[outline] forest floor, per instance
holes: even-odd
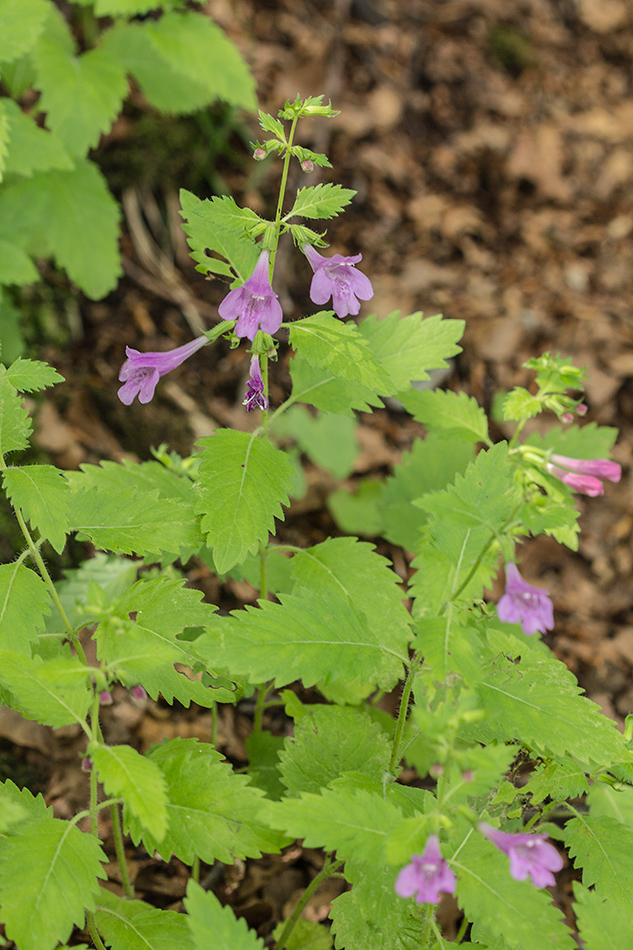
[[[372,281],[376,295],[362,312],[422,311],[465,320],[464,348],[440,383],[475,397],[489,412],[497,389],[532,383],[523,362],[550,349],[588,368],[586,421],[619,428],[614,457],[624,468],[623,480],[596,499],[579,497],[581,536],[577,553],[545,537],[524,543],[519,556],[526,579],[551,590],[557,627],[545,640],[574,673],[589,696],[621,725],[633,708],[633,566],[631,484],[633,397],[633,14],[626,0],[352,0],[209,0],[208,13],[232,37],[254,69],[261,109],[275,114],[288,97],[324,94],[341,113],[336,119],[309,122],[299,128],[300,143],[328,154],[334,169],[293,180],[290,187],[331,180],[358,191],[350,210],[328,229],[333,251],[363,254],[362,268]],[[162,381],[151,405],[124,408],[115,395],[126,344],[152,351],[185,343],[197,327],[213,325],[226,287],[195,273],[178,222],[176,184],[139,179],[125,185],[124,278],[116,292],[100,303],[79,299],[70,311],[71,345],[63,350],[50,343],[40,355],[54,363],[67,380],[39,409],[37,443],[60,467],[75,468],[82,462],[149,456],[149,447],[163,442],[183,453],[218,426],[255,427],[241,406],[248,360],[221,340]],[[0,710],[0,754],[39,786],[60,817],[69,817],[87,796],[73,729],[51,731]],[[295,848],[284,854],[220,870],[219,893],[264,936],[285,916],[321,863],[320,854]],[[107,716],[108,739],[145,748],[157,739],[179,735],[211,739],[210,712],[134,703],[121,688]],[[383,476],[422,429],[393,408],[360,417],[360,450],[348,486],[369,475]],[[243,140],[259,138],[255,117],[244,116],[231,141],[239,163],[222,158],[217,169],[237,200],[270,214],[276,183],[275,165],[251,166]],[[340,483],[308,462],[308,493],[287,512],[284,536],[303,547],[337,533],[325,499]],[[190,871],[175,859],[167,866],[130,848],[130,869],[140,895],[160,906],[178,907]],[[310,311],[308,266],[289,246],[280,248],[275,285],[288,318]],[[221,709],[218,746],[232,761],[244,761],[252,711],[247,704]],[[225,608],[255,600],[255,589],[229,579],[223,586],[202,567],[189,565],[187,578]],[[105,165],[114,145],[124,154],[134,123],[121,119],[101,148]],[[286,359],[281,359],[272,378],[272,402],[281,402],[290,387]],[[323,920],[336,891],[322,890],[309,905],[307,915]],[[381,544],[380,549],[406,577],[409,553]],[[555,895],[564,911],[573,870],[566,870]],[[510,434],[496,423],[495,437]]]

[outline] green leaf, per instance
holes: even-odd
[[[100,17],[109,16],[131,16],[146,13],[151,10],[168,8],[172,5],[171,0],[94,0],[95,8],[94,11],[96,16]],[[80,2],[86,2],[86,0],[80,0]],[[199,4],[202,0],[196,0]],[[93,0],[88,0],[90,4]]]
[[[261,802],[265,800],[262,791],[249,785],[247,777],[236,774],[222,756],[209,743],[200,743],[195,739],[176,738],[153,748],[148,757],[164,774],[167,790],[168,831],[159,841],[125,808],[124,819],[135,843],[141,839],[150,852],[157,851],[167,861],[173,853],[188,865],[192,865],[195,855],[210,865],[216,860],[231,864],[235,858],[260,857],[262,852],[277,852],[285,842],[278,834],[269,830],[257,817]]]
[[[24,817],[28,819],[37,819],[46,817],[50,812],[45,803],[41,793],[35,796],[26,788],[20,788],[13,782],[7,779],[0,784],[0,796],[3,804],[18,806],[23,813]]]
[[[332,950],[332,937],[324,925],[304,918],[298,918],[285,944],[286,950]],[[282,933],[285,925],[282,921],[273,932],[273,937],[278,941]]]
[[[563,838],[576,868],[582,868],[583,884],[588,887],[592,886],[601,898],[607,898],[615,905],[626,910],[630,917],[633,906],[633,896],[631,892],[631,882],[633,878],[633,830],[610,817],[577,816],[565,824]]]
[[[451,391],[431,390],[412,390],[399,396],[405,408],[416,420],[430,429],[439,429],[444,437],[470,443],[479,441],[489,443],[487,415],[473,397],[469,397],[463,392],[456,393]]]
[[[0,850],[0,902],[7,935],[23,950],[50,950],[69,937],[74,925],[84,926],[84,909],[94,910],[94,896],[98,889],[97,878],[107,878],[101,864],[107,860],[97,840],[91,835],[80,832],[75,825],[46,816],[26,822],[5,839]]]
[[[186,222],[183,226],[193,257],[198,263],[198,269],[203,273],[211,272],[237,278],[242,283],[251,275],[256,265],[261,250],[247,235],[247,229],[262,220],[252,209],[238,207],[234,200],[227,196],[202,201],[186,190],[181,188],[180,197],[182,209],[181,214]],[[228,263],[209,255],[207,251],[221,255]]]
[[[39,273],[26,253],[20,248],[11,244],[7,241],[0,240],[0,282],[5,285],[21,285],[39,280]]]
[[[592,459],[608,457],[611,449],[618,435],[618,431],[615,427],[600,426],[592,422],[581,426],[572,426],[564,428],[557,426],[553,427],[544,435],[533,433],[525,439],[525,444],[532,445],[542,450],[551,450],[559,454],[582,459]]]
[[[294,738],[286,739],[284,751],[279,755],[281,780],[293,797],[303,792],[318,792],[335,779],[347,772],[356,771],[380,778],[387,772],[390,758],[390,743],[378,724],[372,721],[369,716],[354,709],[321,706],[312,708],[295,723]]]
[[[633,787],[626,785],[620,785],[616,788],[599,781],[593,783],[589,789],[587,799],[592,817],[607,817],[612,818],[629,827],[633,827]]]
[[[382,486],[380,482],[371,480],[363,480],[358,485],[357,491],[353,492],[343,489],[336,491],[329,495],[326,501],[327,506],[338,527],[346,534],[357,535],[376,536],[382,533],[383,527],[379,511],[379,505],[382,495]]]
[[[573,886],[576,902],[574,906],[579,932],[584,950],[623,950],[630,940],[631,928],[631,907],[623,907],[601,894],[595,890],[588,890],[575,880]]]
[[[263,941],[257,937],[254,931],[248,929],[245,918],[236,918],[229,906],[223,907],[212,891],[204,891],[195,881],[189,880],[187,888],[187,896],[184,902],[187,912],[187,924],[192,935],[195,950],[207,950],[211,947],[215,950],[264,950]]]
[[[275,421],[273,432],[278,438],[290,437],[296,441],[300,449],[308,455],[315,464],[329,472],[337,479],[342,479],[351,473],[359,449],[356,437],[357,422],[348,416],[328,414],[314,417],[302,406],[292,406]]]
[[[31,645],[37,640],[38,634],[44,630],[45,622],[43,617],[51,611],[51,598],[47,587],[35,572],[19,563],[15,562],[0,566],[0,648],[30,655]]]
[[[310,219],[329,219],[338,215],[352,200],[357,192],[337,184],[328,183],[304,187],[299,189],[292,209],[285,215],[284,220],[294,216],[298,216]]]
[[[18,392],[32,392],[42,390],[59,382],[63,382],[64,378],[51,366],[43,362],[19,357],[8,367],[4,373],[0,372],[1,377],[10,381]]]
[[[31,423],[27,409],[23,406],[23,401],[12,384],[5,376],[0,376],[0,454],[5,455],[10,452],[26,448],[29,444],[28,439],[31,432]]]
[[[416,547],[418,555],[411,564],[417,570],[410,583],[410,592],[414,598],[414,616],[437,616],[457,595],[460,602],[470,603],[481,598],[484,589],[498,569],[498,553],[491,549],[482,558],[482,552],[490,546],[490,530],[486,527],[472,527],[456,525],[433,519],[424,530]]]
[[[289,330],[290,342],[307,361],[314,366],[352,383],[357,383],[370,390],[377,390],[388,395],[397,391],[386,371],[374,357],[365,339],[361,334],[355,324],[342,322],[329,311],[324,311],[290,324]]]
[[[102,133],[107,132],[120,110],[122,102],[128,91],[127,78],[119,62],[101,49],[92,49],[78,56],[68,53],[54,38],[45,34],[38,42],[34,55],[37,77],[36,86],[42,93],[37,107],[47,114],[47,124],[71,155],[83,157],[89,149],[97,145]]]
[[[285,795],[285,788],[281,782],[279,771],[279,752],[284,748],[284,738],[280,736],[275,736],[268,732],[253,732],[245,741],[246,750],[249,760],[248,774],[252,784],[263,790],[269,799],[280,800]]]
[[[48,14],[50,5],[44,0],[0,0],[0,62],[12,62],[30,50],[36,42],[41,33]]]
[[[298,353],[290,362],[290,372],[293,383],[292,394],[293,401],[311,404],[323,412],[351,415],[352,411],[371,411],[372,407],[382,406],[382,402],[377,396],[376,391],[338,377],[334,372],[313,366]]]
[[[3,482],[6,493],[15,509],[19,510],[41,537],[49,541],[55,550],[61,554],[65,545],[69,522],[69,488],[62,472],[51,465],[31,465],[18,468],[7,468],[3,473]]]
[[[21,315],[19,310],[15,307],[9,294],[0,285],[0,323],[2,330],[0,341],[0,360],[5,364],[9,364],[23,353],[25,349],[25,343],[21,329]]]
[[[108,492],[119,492],[125,490],[132,490],[140,494],[151,491],[158,492],[159,496],[178,502],[192,502],[192,482],[190,478],[182,476],[157,461],[135,462],[125,458],[121,463],[105,461],[97,465],[86,463],[80,464],[80,472],[68,472],[67,477],[72,489],[76,491],[82,488],[91,488],[95,487]]]
[[[192,940],[185,915],[167,910],[160,910],[140,900],[121,899],[102,887],[97,897],[95,919],[98,930],[112,950],[183,950],[197,950]]]
[[[94,557],[90,558],[77,568],[65,572],[64,579],[57,582],[56,587],[63,608],[73,629],[78,627],[81,622],[88,622],[91,618],[87,613],[86,605],[91,601],[90,585],[97,585],[103,593],[103,603],[111,603],[135,582],[138,566],[140,562],[99,552]],[[56,632],[65,633],[65,629],[57,610],[51,619],[46,622],[47,632],[51,633]]]
[[[274,518],[283,519],[282,504],[288,504],[288,492],[292,483],[293,469],[285,454],[258,435],[224,429],[216,432],[213,436],[199,440],[196,444],[202,447],[201,460],[196,486],[198,493],[195,510],[203,516],[201,526],[213,551],[214,561],[219,573],[224,573],[256,551],[259,543],[267,541],[268,533],[274,530]]]
[[[257,609],[251,607],[233,612],[228,618],[214,618],[207,631],[196,641],[194,648],[203,661],[212,666],[231,669],[233,674],[247,676],[254,684],[272,680],[279,686],[301,679],[307,687],[322,680],[331,683],[357,677],[362,681],[377,684],[386,689],[391,689],[402,674],[403,664],[407,661],[406,652],[391,645],[387,628],[369,626],[365,614],[347,600],[331,591],[325,596],[303,589],[298,596],[279,594],[280,604],[262,601]]]
[[[97,770],[99,779],[103,784],[108,797],[123,798],[126,808],[152,836],[161,840],[167,829],[167,808],[165,780],[161,771],[152,761],[127,745],[106,745],[90,744],[87,752]]]
[[[443,320],[440,314],[424,319],[420,311],[405,317],[400,317],[400,311],[395,311],[381,319],[374,315],[368,317],[359,323],[358,329],[368,342],[372,353],[389,375],[392,384],[387,394],[399,393],[407,389],[412,381],[421,381],[429,378],[427,370],[447,367],[446,360],[460,352],[461,348],[457,342],[462,336],[465,324],[460,320]]]
[[[502,406],[502,412],[504,420],[526,420],[538,414],[543,409],[543,404],[541,400],[529,393],[529,391],[522,387],[515,387],[506,397]]]
[[[549,797],[554,801],[563,801],[578,798],[589,791],[589,784],[585,773],[571,757],[567,756],[562,758],[560,762],[553,761],[540,763],[527,782],[521,789],[522,795],[531,794],[531,805],[539,804]]]
[[[84,727],[88,709],[92,700],[92,691],[86,684],[89,670],[75,657],[60,657],[45,662],[38,655],[32,658],[4,649],[0,652],[0,683],[10,690],[17,702],[16,708],[27,718],[35,719],[43,724],[57,727],[78,723]]]
[[[335,946],[341,950],[361,948],[365,950],[417,950],[424,945],[426,934],[426,925],[419,906],[410,900],[404,900],[396,896],[393,890],[395,875],[388,867],[374,870],[374,880],[368,883],[368,876],[357,875],[352,890],[342,894],[334,900],[331,911],[332,931],[335,935]]]
[[[220,99],[230,104],[255,111],[257,104],[254,81],[246,64],[234,45],[216,24],[206,17],[193,12],[185,13],[168,12],[158,20],[148,20],[143,25],[155,50],[171,69],[185,78],[205,88],[210,99]]]

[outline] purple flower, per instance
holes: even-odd
[[[416,902],[438,904],[440,899],[439,892],[454,894],[456,887],[456,880],[455,875],[441,856],[438,837],[432,834],[428,839],[422,854],[412,856],[411,863],[407,865],[399,872],[395,885],[395,890],[398,896],[405,898],[415,895]]]
[[[246,396],[243,402],[248,412],[258,408],[265,410],[269,409],[269,402],[264,391],[264,384],[260,369],[258,357],[254,355],[251,360],[250,369],[250,377],[247,382],[247,387]]]
[[[369,279],[354,267],[362,258],[361,254],[350,257],[335,254],[329,258],[322,256],[313,246],[306,244],[301,247],[314,272],[310,289],[310,298],[316,304],[325,304],[331,296],[333,308],[340,319],[350,314],[355,315],[359,313],[360,307],[359,299],[368,301],[373,295],[373,288]]]
[[[130,347],[126,347],[127,360],[123,364],[118,377],[124,384],[118,391],[118,395],[122,403],[129,406],[137,394],[141,403],[148,403],[153,397],[159,378],[177,367],[208,341],[206,336],[201,336],[184,345],[167,352],[152,352],[142,353]]]
[[[112,695],[107,689],[103,691],[99,692],[99,704],[102,706],[112,705],[113,701]]]
[[[236,335],[253,341],[258,330],[271,334],[275,333],[280,327],[283,317],[283,313],[276,294],[272,290],[268,275],[269,251],[262,251],[252,274],[243,285],[230,291],[221,303],[218,309],[219,314],[223,320],[237,320],[235,331]]]
[[[505,565],[506,579],[506,586],[505,591],[497,606],[497,612],[499,619],[503,622],[521,623],[524,634],[530,635],[552,629],[554,625],[553,608],[548,591],[528,584],[521,576],[515,564],[510,562]]]
[[[561,870],[563,863],[562,857],[553,845],[547,842],[547,834],[536,835],[524,833],[513,834],[500,831],[482,821],[478,826],[480,832],[510,858],[510,874],[516,881],[523,881],[529,877],[535,887],[543,887],[556,884],[553,872]]]
[[[584,460],[553,454],[546,466],[548,472],[558,478],[572,489],[592,497],[604,494],[604,488],[599,479],[605,479],[615,482],[619,482],[621,475],[621,467],[618,463],[605,459]]]
[[[131,687],[130,692],[132,696],[135,700],[142,701],[147,699],[147,693],[144,687],[139,684],[137,684]]]

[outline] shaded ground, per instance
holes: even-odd
[[[549,348],[588,366],[587,419],[622,431],[614,456],[624,467],[624,479],[599,499],[580,499],[582,535],[575,555],[547,538],[527,543],[521,556],[527,578],[552,590],[557,627],[549,642],[577,675],[588,694],[619,722],[633,710],[633,621],[630,464],[633,399],[633,187],[633,14],[627,0],[530,0],[510,5],[499,0],[210,0],[208,12],[235,39],[254,69],[262,108],[275,113],[287,97],[324,93],[342,113],[334,121],[309,123],[299,130],[301,143],[329,154],[334,168],[330,178],[358,191],[352,210],[328,230],[334,251],[362,254],[376,292],[368,312],[422,311],[466,320],[464,351],[456,360],[447,384],[475,396],[488,410],[497,388],[531,382],[521,363]],[[243,353],[220,343],[196,356],[159,385],[159,395],[150,406],[123,408],[115,396],[125,344],[152,350],[186,342],[197,325],[212,326],[226,287],[206,281],[192,269],[177,218],[177,196],[172,186],[126,185],[125,279],[116,293],[101,303],[80,302],[71,349],[46,352],[68,380],[39,413],[39,442],[63,468],[131,453],[143,459],[161,441],[183,452],[218,425],[254,426],[241,406],[248,365]],[[222,871],[221,894],[266,935],[320,867],[318,854],[295,849],[287,855]],[[87,795],[72,730],[48,730],[3,716],[0,727],[12,768],[34,769],[61,818],[71,814]],[[143,748],[164,735],[212,736],[209,712],[133,704],[122,689],[110,713],[109,741],[131,741]],[[386,471],[420,428],[385,410],[363,419],[355,476]],[[289,512],[285,530],[299,545],[321,540],[336,529],[324,505],[332,478],[310,467],[308,496]],[[188,869],[174,861],[168,868],[131,851],[131,869],[140,893],[162,906],[175,906],[185,889]],[[220,160],[218,168],[237,198],[264,212],[271,210],[276,169]],[[288,246],[279,252],[276,286],[288,317],[308,312],[309,268]],[[219,746],[231,759],[243,763],[251,709],[221,709]],[[223,588],[203,568],[195,568],[189,578],[226,607],[253,596],[252,588],[231,582]],[[272,399],[278,403],[288,390],[287,369],[282,359],[273,376]],[[310,912],[316,920],[326,917],[330,894],[319,894]],[[408,556],[401,549],[388,551],[400,576],[406,576]],[[110,139],[124,146],[130,125],[118,125]],[[230,141],[238,156],[246,154],[237,131]],[[245,137],[258,138],[257,126],[246,118]],[[314,174],[294,184],[331,180]],[[564,876],[558,896],[564,905]]]

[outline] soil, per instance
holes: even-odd
[[[363,254],[362,268],[372,280],[376,295],[362,312],[423,311],[466,320],[463,349],[441,384],[470,394],[489,410],[497,389],[532,383],[522,363],[546,350],[563,353],[588,369],[586,420],[621,430],[613,457],[624,466],[623,480],[597,499],[579,498],[582,532],[576,554],[546,538],[526,542],[519,554],[525,577],[552,592],[557,626],[546,641],[578,677],[585,691],[621,726],[633,709],[633,564],[630,466],[633,400],[633,89],[633,10],[627,0],[330,0],[210,0],[205,9],[243,51],[256,77],[261,108],[275,114],[287,98],[324,93],[342,113],[333,120],[306,122],[299,130],[300,143],[329,155],[333,167],[290,182],[297,185],[333,180],[358,191],[351,210],[327,229],[333,252]],[[143,458],[161,441],[183,453],[220,424],[249,429],[257,422],[242,409],[248,359],[222,341],[195,356],[161,383],[151,405],[123,407],[115,395],[126,344],[147,351],[186,343],[196,327],[213,325],[227,285],[207,281],[193,269],[178,221],[176,183],[140,175],[115,182],[125,209],[123,248],[125,276],[117,290],[102,302],[77,298],[67,309],[67,347],[48,342],[39,355],[55,364],[67,379],[38,409],[37,445],[64,469],[103,459]],[[2,710],[0,714],[0,769],[45,792],[59,817],[69,817],[86,801],[87,787],[77,753],[79,738],[72,729],[51,731]],[[296,847],[283,854],[226,868],[202,868],[216,892],[266,938],[323,862],[318,853]],[[126,691],[117,689],[105,723],[109,741],[130,742],[142,749],[165,735],[211,737],[210,712],[130,701]],[[275,165],[251,166],[245,142],[259,137],[253,116],[240,116],[214,166],[214,180],[254,209],[270,214],[276,183]],[[421,430],[395,409],[360,417],[362,449],[351,480],[385,472]],[[309,493],[288,512],[284,535],[304,547],[337,531],[323,502],[336,483],[330,476],[308,465]],[[189,871],[175,859],[168,866],[129,846],[129,866],[140,896],[160,906],[179,908]],[[283,246],[276,268],[276,288],[288,317],[310,312],[308,264],[290,246]],[[219,747],[230,759],[244,764],[253,708],[245,703],[219,711]],[[232,580],[221,586],[202,566],[188,566],[188,578],[226,609],[255,599],[253,587]],[[97,154],[107,169],[116,148],[124,158],[144,105],[137,94],[135,110],[117,123]],[[290,386],[284,355],[272,374],[272,402],[282,401]],[[335,892],[323,891],[306,911],[314,919],[325,919]],[[572,868],[563,874],[554,897],[567,914]],[[401,576],[406,576],[409,553],[381,544]],[[198,183],[178,182],[208,198],[199,168],[183,171]],[[118,872],[115,863],[108,870],[114,888]],[[447,936],[456,916],[447,911]]]

